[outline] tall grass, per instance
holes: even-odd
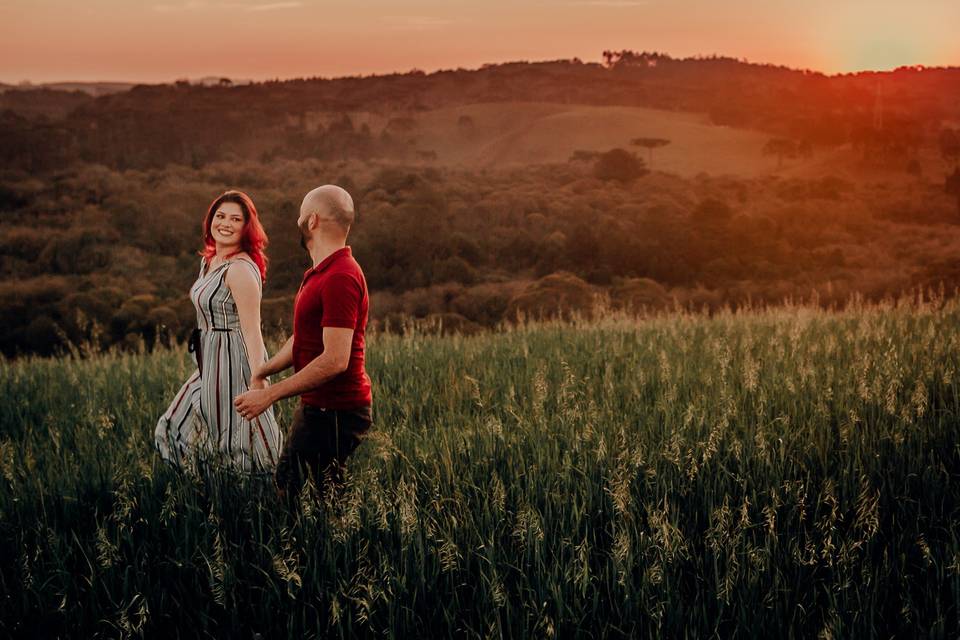
[[[7,635],[146,635],[295,638],[321,636],[613,637],[955,637],[960,627],[960,445],[960,302],[935,300],[823,311],[799,306],[707,316],[679,313],[638,321],[615,317],[571,324],[531,324],[501,333],[468,337],[374,335],[368,345],[368,368],[375,385],[375,430],[351,461],[346,492],[337,503],[318,504],[305,492],[297,510],[285,510],[268,484],[222,473],[201,477],[172,472],[152,452],[152,428],[191,364],[183,350],[0,362],[0,633]],[[289,425],[290,400],[278,408],[281,424]]]

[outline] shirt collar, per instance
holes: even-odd
[[[314,267],[307,270],[304,274],[304,279],[313,274],[319,274],[332,264],[336,260],[342,257],[348,257],[352,256],[351,248],[349,245],[333,252]]]

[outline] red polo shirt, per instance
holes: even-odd
[[[354,330],[350,358],[347,369],[320,386],[303,394],[301,398],[304,404],[329,409],[354,409],[372,404],[371,385],[364,368],[365,331],[368,313],[368,291],[362,270],[352,255],[351,248],[347,246],[334,252],[314,267],[306,271],[295,301],[294,317],[293,358],[294,369],[298,372],[323,352],[323,327],[349,328]]]

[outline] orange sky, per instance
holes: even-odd
[[[602,49],[659,50],[678,57],[713,53],[829,72],[891,68],[905,64],[960,65],[960,0],[833,0],[531,0],[414,0],[146,0],[0,0],[0,82],[84,80],[111,80],[160,82],[211,75],[255,79],[361,74],[462,67],[473,68],[487,62],[581,57],[585,61],[599,61]]]

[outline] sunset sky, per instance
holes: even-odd
[[[246,79],[333,76],[462,67],[473,68],[488,62],[581,57],[584,61],[599,61],[603,49],[658,50],[678,57],[712,53],[828,72],[891,68],[907,64],[960,65],[960,3],[956,0],[839,0],[567,0],[364,0],[45,0],[0,0],[0,82],[90,80],[161,82],[212,75]]]

